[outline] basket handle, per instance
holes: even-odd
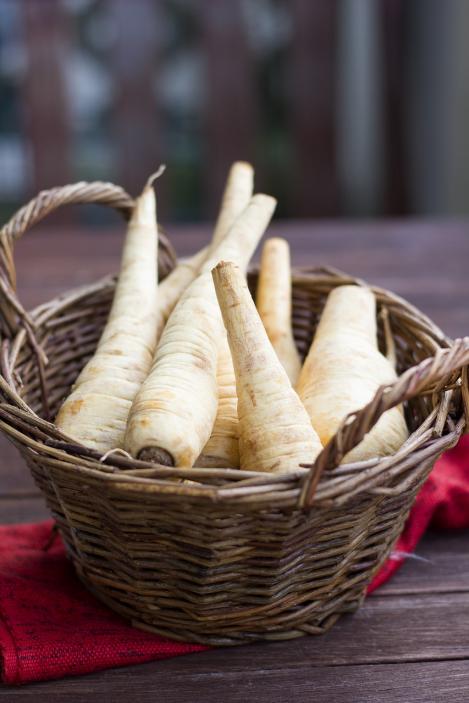
[[[134,204],[133,198],[119,186],[112,183],[96,181],[97,182],[81,182],[42,191],[28,203],[15,213],[0,231],[0,311],[4,322],[0,326],[9,337],[16,332],[19,320],[26,326],[33,327],[33,323],[16,296],[16,273],[13,256],[14,243],[31,227],[60,206],[68,204],[91,203],[101,204],[114,208],[122,213],[127,219]],[[175,265],[175,254],[165,235],[160,231],[159,264],[166,274]]]
[[[337,431],[310,467],[310,471],[307,476],[300,494],[299,505],[302,509],[309,509],[312,504],[318,483],[324,471],[330,470],[337,466],[345,455],[361,442],[365,435],[373,427],[384,412],[416,396],[424,391],[434,388],[445,382],[450,375],[463,369],[462,399],[467,425],[469,421],[469,391],[467,367],[469,363],[469,336],[455,341],[449,349],[438,349],[434,356],[424,360],[419,364],[409,369],[391,383],[380,387],[371,401],[358,411],[350,414],[346,417]]]

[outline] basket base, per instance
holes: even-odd
[[[207,627],[203,622],[193,621],[195,628],[198,624],[199,629],[175,627],[165,627],[156,617],[150,621],[135,619],[124,604],[95,587],[86,576],[78,563],[74,562],[75,568],[78,576],[84,585],[97,599],[108,607],[122,616],[134,627],[170,639],[183,642],[213,646],[237,646],[262,641],[284,641],[310,635],[322,635],[332,628],[342,615],[354,613],[361,605],[365,596],[364,588],[352,601],[349,594],[340,607],[335,599],[331,604],[329,613],[325,614],[323,605],[321,615],[316,614],[308,621],[302,622],[300,626],[291,629],[278,627],[270,629],[260,629],[254,632],[242,631],[234,631],[224,635],[209,631],[205,632],[201,631]],[[211,621],[210,628],[216,629],[218,623]],[[222,630],[224,624],[220,621],[218,625]]]

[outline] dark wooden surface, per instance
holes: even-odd
[[[469,532],[428,534],[417,549],[418,560],[411,557],[393,580],[368,599],[357,615],[346,617],[324,637],[309,637],[284,643],[260,644],[209,652],[79,677],[15,688],[0,686],[0,701],[107,701],[130,700],[172,703],[208,701],[282,703],[287,699],[319,703],[416,702],[468,702],[469,696]],[[469,278],[466,271],[469,258],[469,222],[399,222],[342,224],[318,221],[313,224],[282,222],[271,229],[290,238],[294,264],[326,264],[335,266],[389,288],[411,300],[434,319],[448,335],[459,336],[469,333]],[[123,230],[118,226],[112,231],[70,231],[41,229],[29,234],[16,248],[21,299],[29,306],[41,302],[66,289],[90,281],[117,268]],[[14,448],[0,438],[0,523],[34,521],[47,516],[44,504]],[[168,228],[179,254],[189,254],[206,240],[207,227]]]

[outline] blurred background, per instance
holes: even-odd
[[[214,216],[228,166],[234,159],[248,159],[256,165],[257,186],[279,198],[279,217],[370,217],[414,215],[461,215],[469,212],[469,46],[466,35],[469,24],[469,0],[167,0],[0,0],[0,214],[2,221],[37,190],[81,179],[103,179],[118,182],[135,195],[159,162],[169,166],[159,185],[161,220],[200,221]],[[104,209],[92,214],[95,222],[107,222]]]

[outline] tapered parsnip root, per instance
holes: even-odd
[[[290,381],[270,342],[249,291],[243,273],[232,262],[221,262],[213,269],[213,278],[218,299],[227,332],[235,370],[238,401],[240,464],[242,469],[285,473],[298,470],[300,464],[312,462],[322,449],[322,445],[312,426],[308,415]]]
[[[120,272],[109,317],[93,356],[87,363],[78,377],[69,396],[64,402],[56,418],[56,426],[79,443],[104,453],[112,449],[123,446],[126,424],[131,404],[151,366],[156,344],[157,292],[157,270],[156,261],[158,239],[155,196],[152,186],[153,178],[148,181],[142,194],[137,200],[129,223],[123,251]]]
[[[239,439],[236,382],[232,358],[225,329],[219,338],[217,372],[218,400],[217,414],[211,435],[195,465],[205,467],[218,467],[239,468]]]
[[[159,339],[165,324],[180,297],[184,291],[197,276],[203,263],[207,257],[208,253],[208,247],[206,247],[188,259],[180,262],[158,287],[157,339]]]
[[[291,275],[289,246],[286,240],[281,238],[270,238],[265,243],[262,251],[259,277],[256,298],[256,305],[270,341],[287,373],[293,386],[295,386],[301,370],[301,360],[295,344],[292,331],[291,308]]]
[[[216,374],[217,352],[216,339],[220,332],[217,307],[211,298],[209,274],[201,274],[182,295],[167,323],[158,346],[152,370],[143,384],[132,407],[127,428],[125,446],[134,457],[159,460],[163,450],[166,458],[165,464],[187,467],[191,466],[209,435],[217,409],[217,397]]]
[[[312,344],[301,372],[297,387],[298,392],[323,443],[327,443],[334,434],[345,417],[370,402],[379,386],[393,381],[397,374],[387,359],[379,352],[377,343],[376,308],[375,297],[369,288],[350,285],[344,285],[333,290],[329,295]],[[409,436],[401,406],[387,411],[358,446],[346,455],[343,462],[358,461],[394,453]]]
[[[215,251],[216,247],[220,244],[233,224],[248,204],[253,194],[253,186],[254,172],[253,168],[249,163],[240,161],[234,163],[231,167],[228,176],[222,199],[220,211],[216,222],[212,239],[211,252]]]
[[[152,369],[136,397],[129,417],[125,446],[132,455],[139,457],[143,450],[162,449],[169,454],[175,466],[191,467],[209,438],[217,412],[218,396],[216,376],[219,338],[223,333],[223,325],[210,271],[219,259],[230,256],[245,268],[274,211],[276,201],[268,196],[259,194],[254,196],[218,247],[204,264],[201,273],[183,294],[170,317],[163,332]]]
[[[239,468],[239,442],[236,385],[232,359],[225,330],[219,339],[218,348],[217,379],[218,391],[218,404],[217,413],[210,437],[204,448],[200,457],[195,461],[196,466]],[[212,251],[223,239],[231,227],[247,205],[252,195],[254,173],[251,165],[244,162],[237,162],[231,167],[224,193],[221,207],[213,235]]]

